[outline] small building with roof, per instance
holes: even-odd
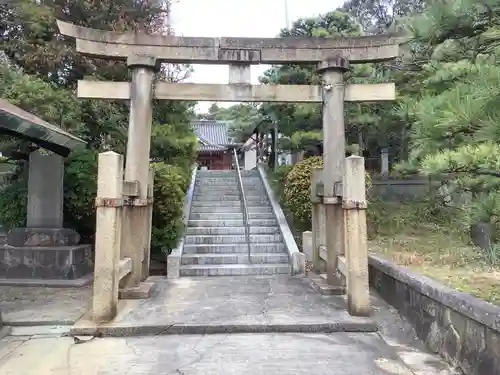
[[[229,124],[226,122],[210,120],[199,120],[191,122],[191,126],[197,138],[197,161],[198,165],[206,167],[210,170],[227,170],[232,169],[232,149],[239,146],[239,144],[235,144],[232,139],[228,134]]]
[[[0,285],[10,285],[77,286],[89,285],[93,279],[92,244],[80,244],[80,235],[72,229],[64,228],[64,180],[64,159],[74,150],[85,149],[86,145],[85,141],[0,98],[0,136],[7,135],[26,140],[34,144],[26,150],[19,152],[15,151],[10,157],[28,161],[27,202],[26,228],[10,228],[9,232],[0,236]]]

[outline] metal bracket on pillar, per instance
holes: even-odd
[[[344,200],[342,202],[342,208],[346,210],[366,210],[367,208],[367,202],[366,200],[362,201]]]
[[[340,197],[323,197],[322,202],[323,204],[328,205],[336,205],[341,203],[341,199],[338,198]]]
[[[129,206],[141,207],[145,207],[153,204],[154,200],[153,198],[148,198],[144,199],[138,198],[132,198],[125,201],[124,205]]]
[[[125,200],[120,198],[104,198],[100,197],[102,198],[96,198],[95,201],[95,207],[115,207],[113,208],[121,207],[125,205]]]

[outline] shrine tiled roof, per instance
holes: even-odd
[[[198,151],[215,151],[226,150],[230,143],[228,135],[228,125],[226,122],[205,120],[191,122],[191,125],[198,139]]]

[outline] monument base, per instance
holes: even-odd
[[[5,245],[0,248],[0,279],[24,279],[47,280],[75,280],[84,278],[93,272],[92,245],[50,246],[28,246],[18,247]]]

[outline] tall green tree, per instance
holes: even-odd
[[[402,124],[398,117],[392,114],[392,104],[345,103],[346,135],[348,144],[356,144],[361,143],[364,149],[374,154],[378,153],[380,147],[391,145],[398,149],[400,145]],[[277,122],[280,132],[292,139],[291,146],[298,150],[312,147],[317,150],[321,150],[322,134],[321,105],[298,104],[294,105],[284,105],[264,104],[261,108],[261,115],[270,119],[270,123]],[[284,37],[291,36],[320,36],[325,37],[358,36],[364,34],[362,27],[353,17],[344,12],[337,10],[318,17],[299,20],[293,24],[292,28],[283,30],[280,35]],[[265,72],[261,80],[263,84],[321,84],[321,78],[317,71],[317,67],[313,65],[289,65],[285,66],[276,66]],[[388,71],[373,64],[353,65],[346,77],[348,83],[374,83],[392,81]]]
[[[423,11],[425,4],[425,0],[347,0],[344,4],[341,9],[349,14],[361,24],[365,32],[378,34],[383,33],[390,29],[397,20]]]
[[[165,11],[164,2],[160,0],[104,0],[100,1],[80,0],[71,1],[57,0],[18,0],[4,5],[0,17],[0,38],[2,49],[12,62],[21,67],[27,74],[38,75],[59,85],[74,88],[77,81],[87,75],[108,79],[123,79],[127,77],[126,64],[86,57],[76,52],[73,39],[61,37],[55,22],[56,18],[82,26],[110,31],[144,31],[152,33],[161,31],[165,22]]]
[[[500,176],[497,172],[498,168],[500,135],[500,113],[499,100],[500,72],[498,68],[500,31],[500,5],[494,1],[475,2],[471,0],[431,1],[422,14],[407,20],[406,27],[412,37],[411,42],[418,57],[413,59],[414,76],[418,78],[418,91],[404,97],[399,114],[411,123],[411,150],[407,164],[401,165],[401,169],[414,170],[426,173],[448,175],[447,181],[458,193],[471,192],[473,200],[470,206],[464,208],[479,208],[481,220],[500,216]]]
[[[104,0],[100,1],[78,0],[69,2],[60,0],[19,0],[2,6],[0,14],[0,38],[1,48],[12,65],[20,68],[26,74],[39,77],[52,85],[68,90],[67,94],[71,95],[78,80],[91,75],[98,79],[122,81],[130,79],[126,63],[84,56],[76,51],[75,42],[72,38],[65,38],[59,33],[56,23],[57,19],[92,28],[116,31],[136,31],[152,33],[161,33],[166,31],[166,2],[162,0]],[[77,134],[86,140],[90,147],[98,149],[111,144],[117,151],[123,152],[126,141],[128,118],[128,106],[124,103],[99,100],[79,100],[81,121],[82,125],[78,130]],[[162,101],[155,103],[154,116],[155,123],[166,124],[177,122],[187,123],[194,107],[193,103],[175,103]],[[184,77],[183,72],[189,71],[185,67],[173,65],[158,72],[158,80],[178,80]],[[59,125],[63,119],[54,123]]]

